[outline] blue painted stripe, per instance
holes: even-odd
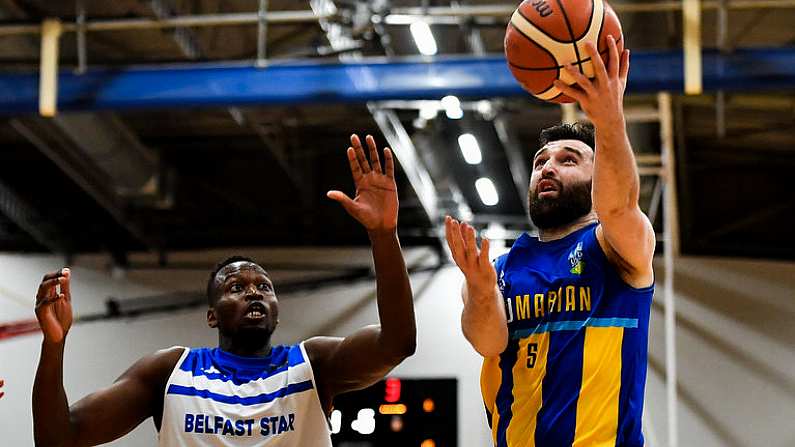
[[[299,383],[291,384],[272,393],[266,393],[254,396],[246,397],[224,395],[215,393],[208,390],[202,390],[191,387],[187,387],[178,385],[170,385],[167,394],[171,394],[189,396],[194,396],[207,399],[226,404],[236,404],[248,406],[271,402],[277,399],[308,390],[313,388],[313,383],[309,380]]]
[[[525,338],[532,334],[548,332],[565,331],[574,331],[579,330],[585,327],[611,327],[634,328],[638,328],[638,319],[634,318],[589,318],[585,320],[563,321],[542,323],[530,329],[514,330],[511,335],[512,339],[517,340]]]
[[[289,61],[274,62],[265,69],[239,64],[188,65],[177,67],[130,67],[110,69],[93,69],[80,76],[64,69],[58,76],[58,110],[86,110],[240,105],[360,102],[389,99],[420,99],[439,98],[446,95],[485,97],[527,97],[508,69],[504,56],[492,55],[484,57],[455,57],[398,61],[373,60],[347,64]],[[778,91],[795,87],[795,47],[739,49],[727,55],[715,50],[703,51],[704,90],[748,91],[755,90]],[[639,51],[632,54],[632,67],[627,88],[629,93],[655,92],[665,90],[682,91],[684,86],[684,60],[681,50]],[[39,72],[0,74],[0,114],[18,114],[38,111]]]

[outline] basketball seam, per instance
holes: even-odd
[[[595,10],[595,6],[594,0],[591,0],[591,13],[589,14],[589,18],[587,26],[584,29],[584,33],[583,31],[582,35],[576,37],[575,42],[577,42],[587,35],[593,21],[593,17]],[[604,18],[604,14],[603,12],[603,16]],[[598,41],[597,44],[598,46]]]
[[[540,92],[534,94],[534,96],[538,96],[542,95],[547,92],[555,88],[554,84],[546,89]]]
[[[544,47],[536,42],[528,36],[524,34],[525,33],[511,22],[509,22],[509,26],[513,27],[519,34],[530,42],[538,48],[539,48],[549,55],[552,60],[557,62],[557,59],[554,54]],[[549,69],[556,69],[557,71],[556,79],[560,77],[560,72],[561,66],[552,68],[551,66]],[[523,16],[520,11],[520,15],[526,20],[528,19]],[[512,65],[510,62],[509,60],[509,64]],[[541,32],[546,35],[546,33]]]
[[[596,46],[598,52],[599,43],[600,37],[601,39],[601,34],[604,29],[607,12],[605,8],[603,7],[602,13],[602,17],[600,23],[599,29],[597,33]],[[586,33],[587,35],[587,31],[586,29]]]
[[[545,67],[524,67],[513,63],[508,60],[508,64],[512,67],[519,70],[528,71],[533,71],[558,70],[564,68],[564,65]],[[589,56],[581,61],[584,63],[590,62],[593,59]],[[609,48],[599,52],[600,55],[604,55],[610,51]],[[620,36],[616,43],[617,45],[623,40]],[[523,33],[522,35],[527,38]],[[539,48],[544,48],[542,47],[539,46]]]
[[[573,29],[570,23],[564,7],[561,0],[556,0],[557,4],[558,4],[562,14],[571,38],[572,39],[571,44],[573,45],[577,61],[578,68],[581,74],[585,74],[582,65],[583,62],[581,61],[579,49],[577,45],[577,40],[574,35]],[[591,2],[593,6],[593,0]]]
[[[523,18],[529,23],[533,25],[540,33],[555,41],[559,43],[566,44],[570,44],[573,42],[568,41],[560,40],[546,32],[544,29],[537,25],[530,19],[522,13],[521,9],[517,9],[518,14]]]
[[[543,101],[552,101],[562,96],[564,96],[563,92],[558,90],[559,93],[555,96],[550,98],[542,98],[541,95],[548,92],[556,87],[553,86],[548,89],[538,94],[534,94],[535,97]]]

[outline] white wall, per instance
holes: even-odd
[[[760,446],[769,447],[790,447],[795,445],[795,310],[795,263],[690,258],[677,260],[674,289],[677,302],[677,356],[679,383],[679,407],[680,446],[720,447]],[[664,376],[665,367],[662,288],[658,286],[651,322],[650,363],[647,388],[647,432],[652,429],[651,437],[658,442],[648,447],[667,446]],[[661,262],[657,268],[658,283],[662,284],[663,272]]]
[[[676,288],[679,331],[677,339],[680,386],[680,446],[762,446],[781,447],[795,445],[795,329],[795,264],[689,258],[677,261]],[[416,274],[412,279],[416,300],[419,343],[416,355],[397,368],[393,374],[404,377],[457,377],[459,385],[459,441],[464,447],[489,445],[489,439],[478,388],[480,360],[460,334],[460,274],[452,267],[433,273]],[[72,401],[101,386],[107,385],[140,355],[171,345],[215,345],[215,334],[204,325],[204,308],[139,319],[76,325],[70,333],[65,359],[65,386]],[[280,326],[273,341],[280,343],[291,342],[317,334],[344,335],[361,326],[377,321],[372,284],[360,283],[317,290],[298,296],[281,296]],[[180,290],[201,290],[207,271],[130,272],[124,279],[113,279],[107,272],[103,258],[78,258],[74,273],[73,295],[77,314],[101,311],[108,295],[122,298]],[[0,434],[4,446],[31,446],[30,392],[39,351],[40,335],[33,335],[0,342],[0,377],[6,378],[6,395],[0,402]],[[33,294],[43,272],[60,267],[61,260],[55,257],[27,257],[0,254],[0,322],[32,317]],[[646,428],[649,447],[665,446],[664,339],[660,293],[652,313]],[[262,252],[243,251],[267,263],[285,259],[309,259],[324,263],[334,258],[334,253],[285,250]],[[149,421],[114,446],[154,446],[154,429]],[[339,250],[338,262],[363,265],[370,262],[367,250]],[[216,260],[228,254],[228,250],[174,258]],[[410,264],[428,257],[428,252],[410,252]],[[276,284],[295,273],[273,272]],[[658,281],[661,285],[664,272],[658,268]]]
[[[415,274],[412,278],[418,324],[419,348],[416,355],[399,366],[392,374],[407,378],[455,377],[459,384],[459,437],[461,446],[482,446],[488,443],[489,435],[479,391],[480,358],[467,344],[460,332],[460,275],[456,269],[446,268],[440,271]],[[65,387],[71,403],[97,388],[109,384],[140,356],[164,347],[176,345],[200,346],[217,344],[216,335],[205,323],[205,308],[137,319],[78,324],[70,331],[65,356]],[[365,281],[315,290],[310,293],[282,296],[280,300],[280,325],[274,337],[274,343],[290,343],[316,335],[345,335],[362,326],[377,322],[374,283]],[[162,293],[171,290],[202,290],[208,271],[129,272],[124,279],[115,279],[107,273],[102,259],[82,258],[73,267],[73,300],[76,314],[101,312],[108,296],[123,298]],[[32,446],[31,392],[42,335],[36,334],[0,342],[0,376],[6,380],[5,396],[0,402],[0,434],[4,446]],[[0,323],[32,317],[33,296],[43,273],[60,267],[62,260],[53,256],[35,257],[0,255]],[[320,263],[329,262],[329,252],[303,252],[243,252],[267,263],[285,259],[309,259]],[[154,426],[149,421],[111,446],[150,446],[156,444]],[[338,250],[339,261],[351,265],[370,263],[369,253],[365,250]],[[407,254],[410,265],[433,260],[428,251],[422,250]],[[295,276],[295,272],[271,272],[278,289],[278,281]],[[229,253],[213,253],[205,257],[216,261]]]

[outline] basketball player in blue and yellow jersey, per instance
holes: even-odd
[[[376,274],[378,310],[381,324],[363,328],[345,338],[315,337],[289,346],[272,346],[271,337],[278,324],[279,308],[274,286],[266,270],[248,258],[234,257],[221,262],[211,275],[207,285],[207,324],[218,331],[219,342],[217,348],[170,348],[148,355],[130,367],[115,383],[84,398],[69,407],[62,382],[65,339],[72,323],[70,272],[67,268],[44,276],[37,295],[36,312],[44,337],[33,393],[34,436],[37,447],[74,447],[104,444],[124,435],[151,416],[158,431],[160,447],[278,446],[283,447],[331,447],[327,418],[335,395],[375,383],[415,350],[416,332],[411,289],[396,231],[398,206],[392,153],[385,148],[383,173],[374,139],[368,135],[369,163],[358,137],[354,135],[347,154],[356,187],[354,200],[338,190],[327,194],[366,228],[371,241]]]
[[[642,447],[641,425],[647,357],[648,324],[653,290],[652,260],[655,242],[652,226],[639,207],[639,176],[624,124],[623,95],[627,78],[629,54],[625,50],[620,58],[613,38],[609,38],[610,59],[606,68],[592,45],[588,48],[597,73],[593,81],[570,69],[577,86],[555,83],[564,93],[577,100],[593,124],[560,125],[541,132],[540,147],[534,154],[528,196],[530,216],[539,231],[538,238],[523,234],[506,254],[489,263],[487,239],[478,250],[473,227],[446,218],[447,239],[455,261],[464,274],[462,327],[466,338],[484,358],[481,377],[482,393],[495,447]]]

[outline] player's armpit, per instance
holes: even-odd
[[[621,213],[614,213],[610,215],[599,215],[600,224],[596,231],[597,240],[608,259],[619,272],[626,283],[635,288],[647,287],[653,283],[652,261],[656,242],[653,228],[647,217],[638,207]]]
[[[175,347],[156,352],[140,359],[119,377],[111,386],[95,392],[76,402],[70,409],[70,416],[75,432],[74,443],[70,446],[79,447],[103,444],[119,438],[132,430],[149,417],[155,417],[156,425],[159,429],[165,388],[168,379],[185,348]]]
[[[323,409],[329,413],[334,396],[346,392],[364,388],[373,384],[380,380],[402,361],[413,353],[411,352],[394,352],[383,349],[380,325],[371,325],[363,328],[344,338],[334,337],[313,337],[305,342],[305,347],[310,359]]]

